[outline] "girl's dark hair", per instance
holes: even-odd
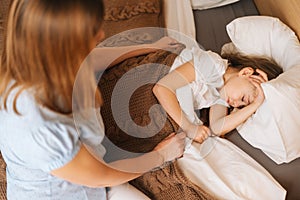
[[[239,53],[229,53],[225,54],[221,54],[223,58],[228,60],[229,64],[229,66],[240,70],[245,67],[250,67],[254,69],[254,75],[258,75],[255,70],[259,69],[263,71],[267,74],[269,80],[273,79],[280,75],[283,71],[281,67],[272,59],[267,57],[257,56],[245,56]]]

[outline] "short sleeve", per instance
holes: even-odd
[[[102,160],[104,155],[105,155],[106,151],[102,143],[105,133],[104,125],[101,114],[100,113],[100,109],[98,108],[92,108],[88,109],[85,109],[85,110],[78,113],[78,112],[73,113],[74,121],[81,141],[93,156],[94,156],[98,159]]]
[[[219,90],[224,84],[223,76],[227,68],[227,60],[223,59],[216,53],[209,51],[204,51],[196,49],[193,49],[194,60],[193,58],[195,73],[195,81],[191,85],[194,96],[195,108],[200,109],[205,107],[209,107],[212,105],[217,104],[221,104],[225,106],[228,106],[226,102],[220,98]]]
[[[31,147],[27,148],[32,152],[27,152],[31,155],[26,157],[29,165],[32,165],[32,167],[40,169],[44,171],[49,172],[55,169],[59,168],[63,166],[69,162],[75,157],[79,150],[81,145],[80,143],[79,136],[74,126],[75,125],[63,123],[45,122],[45,123],[32,132],[31,138],[32,142],[30,143]]]

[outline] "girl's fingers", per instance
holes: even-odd
[[[261,82],[254,80],[250,81],[253,83],[256,88],[260,89],[261,87],[260,83],[261,85]]]
[[[264,82],[268,81],[268,77],[266,73],[263,71],[259,69],[256,69],[256,71],[259,75],[261,77],[264,79]]]
[[[260,81],[258,82],[263,83],[267,81],[262,77],[257,75],[252,75],[251,74],[250,79]]]
[[[256,72],[260,75],[252,75],[251,74],[250,79],[258,81],[261,83],[267,82],[268,80],[267,74],[263,71],[259,69],[256,69]]]
[[[251,76],[250,77],[250,81],[257,87],[262,87],[260,86],[262,82],[263,84],[265,82],[262,77],[259,77],[255,75]]]

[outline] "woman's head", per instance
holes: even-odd
[[[0,94],[2,96],[8,84],[11,80],[15,80],[15,86],[21,86],[22,88],[35,87],[40,95],[38,100],[48,107],[59,112],[67,113],[71,111],[72,103],[72,94],[73,86],[76,75],[81,63],[96,44],[101,27],[104,11],[102,0],[65,0],[61,1],[55,0],[14,0],[11,6],[8,21],[5,46],[1,60],[0,74],[2,82],[0,86]]]
[[[228,79],[225,79],[225,83],[222,92],[225,99],[229,104],[230,106],[235,107],[239,107],[248,105],[253,102],[256,97],[258,93],[257,88],[251,80],[251,75],[260,75],[256,72],[259,70],[263,71],[267,76],[269,80],[273,79],[283,72],[281,67],[273,60],[268,58],[255,56],[243,56],[240,54],[225,54],[221,56],[229,61],[228,71],[232,73],[231,74]]]

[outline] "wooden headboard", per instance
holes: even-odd
[[[298,0],[254,0],[255,3],[261,15],[266,15],[270,16],[277,17],[283,22],[293,29],[299,38],[300,38],[300,1]]]

